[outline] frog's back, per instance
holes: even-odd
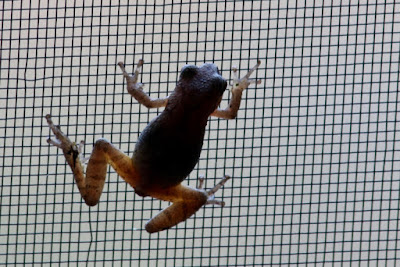
[[[189,65],[182,68],[180,79],[174,91],[170,96],[165,110],[144,129],[136,145],[133,157],[133,163],[141,178],[141,186],[145,192],[145,186],[151,186],[158,185],[162,187],[167,187],[176,185],[183,181],[193,169],[197,163],[199,159],[203,143],[205,129],[209,116],[217,107],[221,99],[226,86],[226,80],[220,75],[216,66],[208,63],[200,67]]]
[[[206,125],[201,125],[194,131],[183,121],[171,124],[167,118],[168,114],[163,113],[150,123],[143,131],[139,138],[134,151],[133,160],[135,166],[141,177],[142,183],[149,184],[157,184],[163,187],[169,187],[180,183],[188,176],[198,162],[203,144],[204,134]]]

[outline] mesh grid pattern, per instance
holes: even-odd
[[[161,1],[71,1],[25,0],[0,2],[0,211],[0,265],[31,264],[97,265],[110,264],[165,266],[258,266],[292,264],[350,263],[393,264],[399,259],[399,194],[399,118],[400,5],[392,1]],[[62,153],[45,142],[50,133],[43,116],[50,113],[72,140],[86,140],[85,152],[88,156],[95,139],[105,137],[127,154],[131,154],[139,133],[160,111],[145,109],[129,96],[117,62],[124,61],[129,71],[140,57],[145,61],[141,82],[151,97],[165,96],[174,89],[182,65],[215,62],[225,78],[232,79],[230,68],[237,64],[242,75],[261,58],[262,64],[255,75],[263,83],[246,89],[237,120],[210,118],[199,163],[184,183],[195,186],[199,175],[206,175],[206,187],[210,188],[226,173],[233,177],[216,196],[227,202],[224,208],[206,206],[185,222],[170,230],[151,235],[143,230],[144,223],[168,203],[135,195],[132,189],[110,168],[100,203],[92,209],[84,205]],[[228,89],[220,106],[226,107],[230,96]]]

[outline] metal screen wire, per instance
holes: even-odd
[[[390,1],[137,1],[96,1],[2,0],[0,7],[0,265],[28,264],[99,265],[107,264],[141,266],[261,266],[291,264],[351,263],[394,264],[400,257],[399,228],[400,166],[399,101],[400,5]],[[260,59],[263,63],[253,76],[263,81],[259,86],[252,85],[245,91],[238,117],[233,120],[210,118],[199,163],[184,183],[195,187],[201,174],[206,177],[206,188],[211,188],[225,173],[233,178],[215,195],[226,202],[226,207],[206,206],[185,222],[169,230],[150,235],[144,229],[145,222],[170,203],[139,197],[110,167],[99,205],[89,208],[83,202],[61,151],[45,143],[50,133],[44,117],[48,112],[73,141],[86,140],[85,155],[89,155],[96,139],[105,137],[128,155],[132,154],[138,135],[161,110],[144,108],[127,93],[125,82],[116,62],[123,60],[130,72],[141,57],[145,62],[140,80],[151,97],[167,96],[173,90],[183,65],[215,62],[225,79],[232,80],[231,66],[236,65],[242,75]],[[227,107],[230,95],[227,89],[220,107]]]

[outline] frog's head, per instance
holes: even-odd
[[[206,63],[199,67],[194,65],[185,65],[181,71],[179,83],[183,85],[188,88],[199,91],[199,93],[203,92],[209,94],[214,93],[218,95],[222,95],[225,90],[227,85],[226,81],[220,74],[218,69],[216,65],[212,63]]]
[[[184,103],[182,104],[189,104],[195,109],[202,109],[206,112],[213,112],[220,102],[223,94],[227,86],[227,82],[220,74],[216,65],[211,63],[206,63],[199,67],[194,65],[186,65],[182,68],[179,81],[177,85],[176,92]]]

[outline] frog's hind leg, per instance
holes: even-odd
[[[173,202],[173,204],[160,212],[147,223],[145,227],[148,233],[152,233],[164,230],[170,228],[187,219],[190,217],[203,206],[207,204],[216,204],[222,206],[226,203],[214,199],[214,193],[220,189],[230,177],[226,175],[216,186],[207,192],[202,189],[204,178],[200,178],[199,186],[195,189],[180,184],[171,188],[157,190],[148,193],[151,196],[163,200]]]
[[[49,126],[55,135],[55,139],[51,138],[47,140],[48,143],[62,149],[67,162],[72,169],[76,183],[82,197],[88,206],[93,206],[97,204],[104,187],[108,164],[110,164],[124,180],[134,187],[137,177],[133,167],[131,158],[116,148],[109,142],[105,139],[98,139],[94,145],[92,153],[89,159],[85,175],[81,161],[80,152],[82,144],[77,145],[73,142],[61,131],[59,127],[54,125],[49,114],[46,119]]]

